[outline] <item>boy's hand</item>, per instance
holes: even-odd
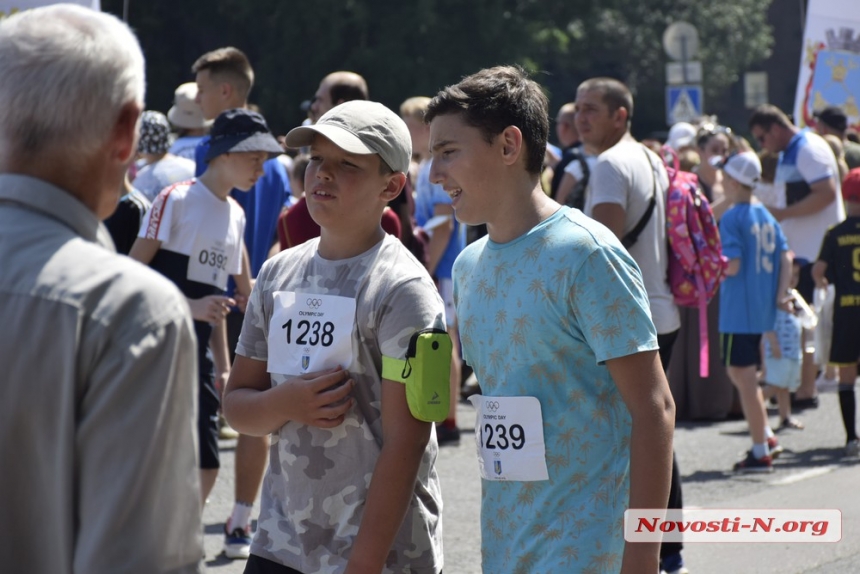
[[[321,428],[335,428],[344,422],[345,415],[354,404],[354,400],[350,396],[355,384],[349,377],[348,371],[339,368],[335,370],[310,373],[291,379],[279,387],[284,390],[278,393],[285,413],[289,420]]]
[[[234,297],[236,305],[241,312],[244,313],[246,312],[247,305],[249,298],[246,296],[239,293],[235,293]]]
[[[794,308],[793,303],[794,299],[792,294],[781,294],[777,300],[777,305],[778,309],[782,310],[789,313],[794,313]]]
[[[212,295],[197,299],[188,299],[188,303],[194,320],[215,323],[223,319],[227,314],[231,306],[236,305],[236,301],[229,297],[217,295]]]

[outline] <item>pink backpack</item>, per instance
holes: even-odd
[[[708,377],[709,350],[707,316],[707,305],[714,296],[724,275],[728,262],[722,254],[719,232],[710,204],[699,188],[698,179],[695,174],[678,170],[678,156],[671,149],[667,153],[673,158],[673,166],[667,166],[669,185],[666,202],[666,220],[669,249],[668,281],[677,305],[699,308],[700,362],[700,376]]]

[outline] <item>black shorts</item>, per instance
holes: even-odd
[[[199,359],[198,424],[200,469],[220,469],[220,462],[218,446],[218,413],[220,405],[220,399],[214,383],[214,376],[211,359]]]
[[[760,364],[760,346],[762,334],[740,334],[720,333],[721,353],[722,360],[726,366],[739,367],[755,366]]]
[[[244,570],[244,574],[303,574],[292,568],[285,566],[279,564],[264,558],[251,554],[247,562]],[[440,570],[439,574],[443,574]]]
[[[830,355],[830,363],[838,365],[847,365],[856,364],[860,358],[860,307],[850,307],[840,308],[836,306],[833,315],[833,325]]]
[[[294,569],[255,555],[251,554],[247,562],[244,570],[244,574],[303,574]]]

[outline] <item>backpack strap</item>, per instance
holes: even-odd
[[[637,241],[639,236],[647,225],[651,218],[656,205],[657,186],[656,175],[653,164],[644,145],[642,148],[652,172],[653,190],[652,196],[644,214],[633,229],[625,235],[621,240],[622,245],[629,250]]]

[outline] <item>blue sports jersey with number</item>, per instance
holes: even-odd
[[[788,249],[787,242],[779,224],[762,204],[737,203],[721,217],[719,226],[723,253],[728,259],[740,259],[740,269],[737,274],[726,278],[720,288],[720,306],[719,327],[720,333],[748,334],[759,334],[773,330],[776,318],[776,302],[782,252]]]
[[[656,334],[639,268],[611,232],[578,211],[565,207],[521,237],[506,244],[493,243],[486,237],[467,247],[454,264],[454,293],[465,360],[473,366],[486,397],[535,397],[540,403],[549,479],[533,482],[482,480],[482,564],[486,573],[618,571],[624,546],[622,520],[629,493],[629,446],[631,423],[629,412],[603,361],[657,348]]]

